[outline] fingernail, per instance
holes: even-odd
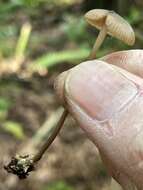
[[[66,96],[70,99],[92,118],[98,120],[103,120],[108,119],[113,117],[113,115],[121,111],[134,99],[137,94],[138,90],[135,84],[119,72],[114,68],[108,64],[102,61],[89,61],[81,64],[72,70],[67,77],[65,83],[65,90]]]

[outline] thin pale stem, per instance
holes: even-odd
[[[35,162],[39,161],[45,152],[49,147],[56,137],[64,123],[65,120],[68,114],[68,111],[65,109],[59,121],[53,131],[50,137],[48,138],[47,139],[47,140],[39,150],[34,157],[33,160]]]
[[[32,146],[33,145],[37,151],[44,143],[52,134],[55,129],[57,126],[57,124],[61,117],[63,112],[63,108],[61,107],[59,108],[50,115],[43,124],[38,130],[35,134],[31,139],[30,141]]]
[[[103,42],[107,34],[107,29],[105,25],[104,25],[100,31],[98,36],[96,40],[90,55],[89,58],[90,59],[95,59],[96,57],[96,53],[98,49],[99,49]]]

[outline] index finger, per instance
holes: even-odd
[[[143,50],[137,49],[136,50],[132,50],[120,51],[113,53],[112,53],[101,58],[101,60],[102,60],[113,65],[115,65],[128,71],[134,74],[143,78]]]

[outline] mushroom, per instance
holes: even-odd
[[[91,53],[90,55],[90,59],[94,59],[96,56],[96,52],[99,48],[103,42],[107,34],[117,38],[117,39],[121,40],[125,43],[129,45],[133,45],[135,42],[135,35],[133,30],[129,23],[119,15],[113,11],[101,9],[94,9],[89,11],[85,14],[85,18],[88,23],[100,30],[99,34],[96,40]]]

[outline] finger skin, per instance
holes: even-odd
[[[122,69],[118,69],[115,65],[114,67],[104,62],[95,60],[83,63],[69,71],[65,78],[63,76],[64,86],[59,87],[56,89],[64,89],[64,100],[66,103],[66,107],[89,137],[97,146],[101,154],[102,158],[111,174],[120,184],[126,186],[125,182],[121,176],[125,176],[127,179],[127,183],[130,181],[139,188],[143,189],[142,179],[143,175],[143,104],[143,80],[128,72]],[[59,82],[56,86],[60,85]]]
[[[112,64],[122,68],[134,74],[143,78],[143,50],[137,49],[136,50],[132,50],[122,51],[115,52],[107,55],[101,58],[101,60],[102,60],[110,64]]]

